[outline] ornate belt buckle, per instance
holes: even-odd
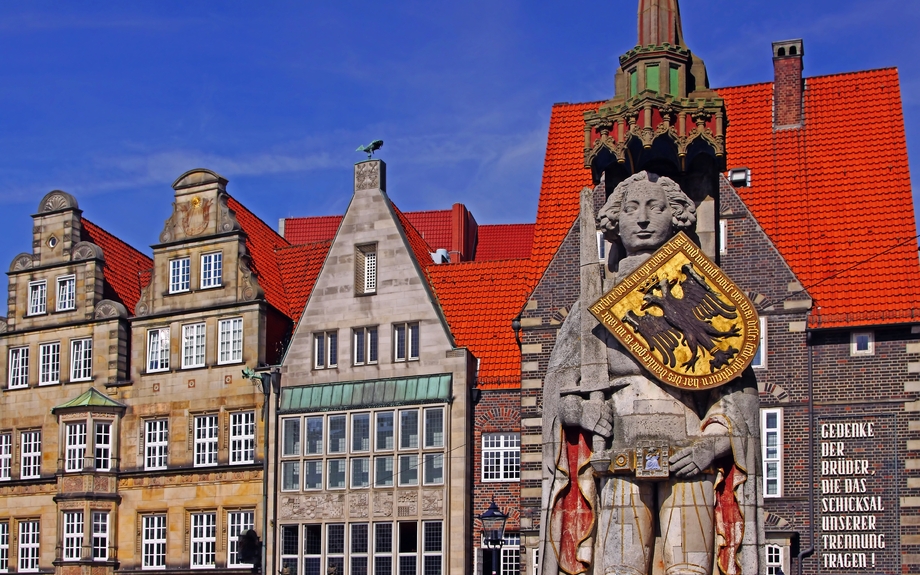
[[[669,447],[666,443],[664,445],[649,441],[639,442],[639,444],[636,449],[636,477],[646,479],[667,479],[669,476]]]
[[[609,470],[614,473],[620,474],[625,473],[632,473],[635,468],[635,452],[631,449],[623,450],[614,451],[611,455]]]

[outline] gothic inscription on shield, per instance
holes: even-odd
[[[683,233],[679,233],[657,251],[641,266],[591,306],[590,311],[646,369],[661,381],[676,387],[702,390],[719,386],[739,376],[756,355],[759,342],[759,322],[755,308],[745,294]]]

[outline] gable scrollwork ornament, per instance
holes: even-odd
[[[240,283],[241,290],[240,295],[241,299],[245,301],[249,301],[264,298],[264,291],[259,284],[257,276],[251,268],[252,260],[248,252],[241,243],[238,261],[239,261]]]
[[[71,194],[58,190],[53,190],[44,196],[41,201],[38,208],[38,213],[49,213],[69,209],[78,209],[78,205],[76,200]]]
[[[218,215],[218,232],[222,233],[241,230],[241,227],[233,210],[229,208],[228,203],[229,195],[221,193],[218,199],[219,214]]]
[[[21,253],[13,259],[9,271],[14,272],[33,268],[33,255],[28,253]]]
[[[71,251],[71,261],[94,260],[105,261],[104,253],[101,247],[88,241],[84,241],[76,244]]]
[[[127,310],[123,304],[107,299],[103,299],[95,306],[94,313],[94,319],[109,319],[129,316]]]

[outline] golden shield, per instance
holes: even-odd
[[[591,306],[590,311],[646,369],[662,382],[679,388],[702,390],[719,386],[739,376],[756,355],[759,343],[759,320],[754,306],[749,299],[682,231],[666,243],[642,265]]]

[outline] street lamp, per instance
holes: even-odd
[[[482,524],[483,538],[483,543],[488,543],[488,547],[492,549],[492,575],[498,575],[500,562],[500,550],[502,546],[504,537],[505,525],[509,515],[502,513],[497,506],[493,498],[490,505],[486,511],[478,516]]]

